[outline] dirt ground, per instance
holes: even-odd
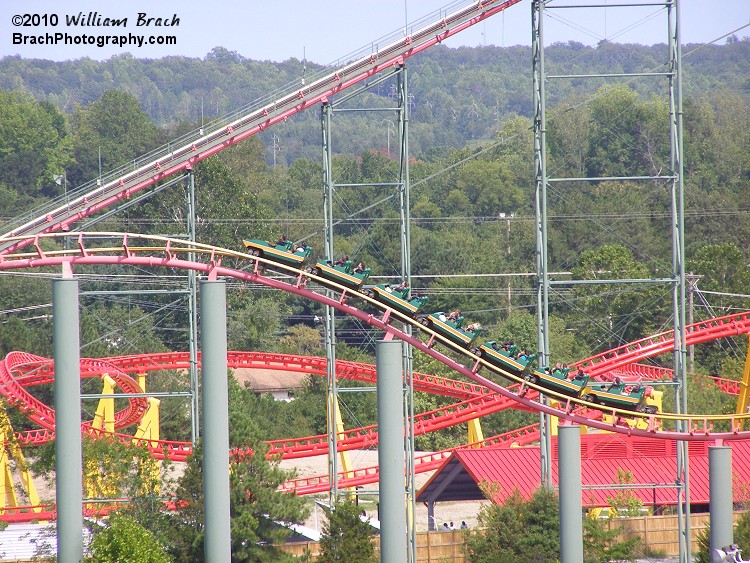
[[[436,528],[440,529],[443,523],[453,521],[457,529],[464,520],[470,528],[476,526],[478,513],[483,502],[468,501],[439,503],[435,507]],[[285,470],[295,470],[298,477],[326,476],[328,472],[328,461],[326,455],[309,458],[283,460],[280,465]],[[311,513],[304,525],[321,532],[326,520],[323,509],[314,504],[313,499],[328,504],[328,493],[311,497]],[[366,486],[362,492],[363,499],[360,505],[370,519],[378,520],[377,503],[378,482]],[[377,451],[357,451],[349,452],[353,468],[357,469],[378,466]],[[55,498],[54,485],[37,475],[34,480],[38,493],[43,501],[54,502]],[[416,523],[418,532],[428,531],[427,506],[418,502],[416,506]],[[415,476],[417,491],[427,482],[434,472],[426,472]],[[183,468],[183,464],[177,463],[172,466],[175,473],[179,474]]]
[[[452,521],[457,529],[464,520],[470,528],[476,526],[478,513],[484,502],[467,501],[439,503],[435,505],[435,516],[438,530],[444,522],[448,523]],[[318,457],[281,461],[281,467],[286,470],[294,469],[299,477],[307,477],[327,475],[328,471],[328,461],[327,456],[316,456]],[[351,451],[350,455],[352,466],[356,469],[377,466],[377,451]],[[364,487],[363,495],[366,499],[361,505],[369,518],[377,520],[376,493],[378,489],[378,482]],[[318,507],[314,507],[305,525],[311,528],[321,531],[325,521],[324,511]],[[419,502],[416,507],[416,531],[428,531],[427,506]],[[415,481],[417,491],[427,482],[434,472],[427,472],[416,475]],[[315,500],[328,504],[328,493],[315,496]]]

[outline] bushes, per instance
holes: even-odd
[[[560,552],[559,535],[559,509],[558,498],[553,490],[540,487],[528,501],[517,491],[506,500],[505,504],[490,504],[483,508],[479,515],[479,523],[482,529],[467,537],[466,552],[468,560],[474,563],[499,563],[519,561],[539,562],[558,561]],[[622,542],[617,541],[618,530],[607,531],[603,522],[593,518],[584,517],[583,528],[584,560],[588,563],[596,563],[617,560],[632,559],[634,550],[639,541],[637,538]]]
[[[344,562],[373,563],[377,562],[374,545],[372,541],[374,530],[369,524],[361,519],[359,508],[351,502],[347,501],[336,505],[335,510],[328,512],[328,521],[324,528],[320,544],[321,550],[320,561],[327,562]]]
[[[151,532],[139,524],[132,516],[122,513],[115,513],[110,517],[108,526],[97,532],[92,541],[88,555],[85,560],[100,563],[168,563],[172,560],[167,556],[164,549],[159,543]]]

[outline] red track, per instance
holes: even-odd
[[[29,386],[53,383],[53,360],[14,351],[0,363],[0,375],[4,384],[0,386],[0,393],[5,394],[10,404],[16,405],[44,429],[17,433],[17,437],[22,444],[40,445],[54,438],[54,413],[51,408],[35,399],[25,388]],[[416,416],[419,434],[435,431],[513,406],[515,402],[493,393],[485,387],[461,381],[415,373],[414,386],[416,390],[464,399],[461,403]],[[125,392],[141,392],[136,382],[126,374],[173,369],[188,369],[190,356],[186,352],[113,357],[106,361],[82,359],[82,377],[97,377],[107,373],[120,384]],[[275,369],[321,375],[326,375],[326,360],[322,358],[282,354],[247,352],[229,352],[228,367],[235,368]],[[295,458],[319,455],[327,452],[327,435],[270,441],[269,457]],[[340,450],[362,449],[377,444],[377,429],[373,426],[348,431],[339,443]],[[337,377],[375,383],[375,366],[354,362],[336,361]],[[148,442],[150,447],[158,456],[165,452],[174,461],[184,461],[191,452],[191,445],[186,442],[160,440]],[[131,407],[118,413],[116,427],[120,428],[136,423],[145,411],[146,401],[140,398],[138,410]],[[127,442],[132,441],[132,435],[119,435],[120,439]]]
[[[33,237],[36,252],[0,257],[0,270],[67,264],[72,269],[78,265],[113,264],[191,269],[208,274],[210,278],[225,276],[294,293],[333,307],[418,348],[480,385],[527,408],[532,408],[578,423],[612,431],[650,436],[657,434],[665,438],[691,440],[738,439],[743,434],[733,419],[743,419],[743,414],[732,418],[733,431],[718,433],[713,431],[713,421],[717,416],[691,417],[684,415],[690,421],[684,433],[659,431],[659,418],[673,418],[678,415],[661,414],[649,417],[649,430],[614,427],[571,410],[575,406],[571,401],[558,409],[532,401],[533,395],[518,398],[513,389],[504,387],[478,373],[479,363],[473,371],[414,336],[406,334],[390,323],[392,317],[401,322],[405,319],[386,307],[382,317],[365,312],[349,304],[345,292],[337,300],[302,287],[302,272],[291,269],[297,277],[293,283],[263,276],[257,260],[254,272],[235,270],[221,266],[219,260],[224,255],[248,259],[244,254],[216,248],[155,237],[121,234],[123,245],[113,248],[86,248],[84,234],[79,234],[77,250],[56,252],[51,257],[42,251],[37,237]],[[670,331],[578,362],[592,375],[599,375],[637,361],[670,351],[674,345]],[[688,340],[690,344],[750,331],[750,313],[742,313],[689,326]],[[479,398],[436,413],[426,413],[419,426],[435,430],[468,418],[467,411],[487,412],[491,401]],[[346,437],[343,447],[358,447],[371,442],[372,429],[364,429]],[[290,455],[306,448],[319,449],[319,437],[304,441],[304,445],[284,443],[283,449]],[[6,379],[2,388],[17,399],[25,393],[18,384],[8,380],[9,372],[6,366],[2,374]],[[209,262],[181,260],[179,254],[198,251],[198,259],[208,256]],[[152,244],[155,239],[166,243],[166,247],[135,246],[132,241],[142,239]],[[447,392],[446,382],[429,380],[439,391]],[[33,411],[44,409],[30,400],[27,407]],[[358,294],[351,294],[372,304],[377,304]],[[456,383],[450,383],[451,393],[457,392]],[[102,233],[95,233],[100,245]],[[47,409],[44,415],[45,421],[51,414]]]
[[[572,364],[576,368],[580,367],[588,374],[595,377],[624,367],[647,358],[657,356],[674,350],[674,336],[673,331],[669,331],[639,340],[599,354]],[[687,327],[686,345],[693,345],[750,332],[750,311],[734,315],[730,315],[696,323]]]
[[[388,323],[396,313],[386,308],[381,318],[356,308],[343,298],[333,299],[302,287],[300,275],[293,284],[261,275],[258,264],[253,272],[234,270],[221,266],[218,258],[223,254],[239,254],[221,249],[211,249],[208,263],[178,259],[179,254],[186,250],[183,242],[169,241],[165,247],[132,246],[131,239],[139,238],[154,239],[135,235],[123,235],[122,246],[111,256],[112,249],[87,249],[81,233],[77,251],[59,253],[49,256],[42,251],[38,241],[34,243],[37,252],[0,257],[0,270],[67,264],[71,269],[80,264],[110,264],[152,266],[191,269],[208,274],[210,278],[225,276],[298,294],[335,308],[408,343],[437,359],[474,382],[468,383],[420,374],[415,377],[415,388],[444,394],[465,400],[455,405],[420,415],[414,428],[418,434],[458,424],[510,406],[535,409],[573,422],[619,433],[687,440],[747,439],[750,431],[712,432],[711,417],[705,417],[702,428],[691,420],[685,433],[661,431],[653,416],[648,430],[616,426],[587,416],[567,405],[559,409],[535,402],[536,393],[517,396],[517,388],[501,386],[459,363],[413,336],[405,333]],[[51,382],[51,361],[28,354],[12,353],[0,364],[0,391],[43,427],[42,431],[21,437],[25,442],[36,442],[51,438],[55,415],[50,408],[33,398],[23,386]],[[108,373],[126,390],[139,391],[137,385],[128,374],[158,369],[187,368],[187,355],[178,353],[120,357],[107,360],[83,360],[83,376],[90,377]],[[590,373],[602,375],[613,369],[625,370],[629,364],[670,351],[674,345],[670,331],[576,363]],[[325,360],[287,355],[235,353],[227,356],[231,367],[266,367],[321,374],[325,372]],[[689,326],[688,345],[750,331],[750,313],[743,313]],[[329,453],[325,435],[272,442],[271,454],[289,458]],[[338,445],[340,451],[370,447],[378,441],[374,426],[348,431]],[[336,369],[341,376],[373,382],[376,375],[372,366],[343,362]],[[184,459],[189,452],[189,445],[177,442],[151,442],[150,446],[175,459]],[[326,490],[326,477],[307,478],[288,484],[301,494]],[[374,482],[377,478],[374,467],[342,476],[341,487]],[[133,424],[144,413],[145,400],[139,407],[130,406],[117,415],[118,427]],[[417,472],[430,470],[447,451],[418,459]],[[533,430],[523,434],[494,438],[499,442],[536,440]],[[199,245],[205,256],[207,247]],[[122,436],[129,442],[132,436]]]

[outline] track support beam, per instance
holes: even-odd
[[[77,563],[83,558],[83,505],[81,415],[79,316],[78,303],[78,281],[73,279],[55,279],[52,286],[53,320],[54,395],[56,441],[55,448],[57,530],[57,560],[61,563]]]
[[[200,281],[200,315],[202,366],[201,374],[202,386],[202,418],[205,537],[204,550],[205,560],[218,563],[229,563],[231,559],[229,440],[228,419],[227,331],[226,326],[226,289],[224,281]]]

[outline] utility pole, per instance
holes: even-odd
[[[505,213],[500,213],[499,216],[501,219],[504,218],[506,219],[506,232],[507,258],[510,259],[511,255],[511,219],[516,214],[512,213],[507,214]],[[510,315],[512,305],[511,294],[511,277],[508,277],[507,292],[507,307],[508,315]]]
[[[280,142],[279,144],[280,138],[275,134],[273,134],[272,141],[273,164],[273,168],[276,169],[277,160],[276,155],[281,149]]]
[[[685,276],[688,287],[688,316],[687,325],[689,326],[693,324],[694,293],[697,292],[697,283],[703,276],[690,273]],[[688,354],[689,364],[688,369],[689,373],[694,373],[694,345],[690,345],[688,348]]]

